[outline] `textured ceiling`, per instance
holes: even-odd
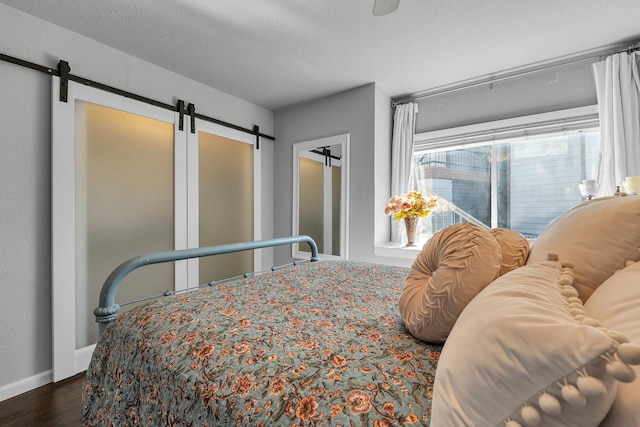
[[[0,0],[0,2],[250,102],[272,110],[375,81],[392,98],[464,80],[640,38],[640,0],[401,0],[398,10],[390,15],[375,17],[372,13],[373,0]]]

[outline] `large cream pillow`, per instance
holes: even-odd
[[[628,338],[632,344],[640,345],[640,262],[636,262],[616,273],[599,287],[584,304],[588,316],[597,319],[608,329],[618,331]],[[640,379],[630,383],[619,384],[617,396],[609,413],[601,425],[603,427],[615,427],[640,425]],[[636,376],[640,378],[640,365],[635,365],[634,369]]]
[[[445,340],[463,309],[481,290],[498,276],[501,265],[500,246],[494,237],[484,229],[471,223],[458,223],[439,231],[426,243],[414,262],[406,280],[399,304],[400,312],[406,327],[416,338],[429,342],[440,342]]]
[[[544,426],[548,427],[573,426],[597,426],[611,406],[616,393],[617,379],[629,381],[628,373],[631,368],[618,357],[618,343],[612,337],[619,336],[601,327],[599,323],[585,316],[584,309],[575,289],[571,286],[574,274],[570,264],[552,260],[517,268],[494,281],[476,296],[463,311],[443,347],[435,377],[431,424],[435,426]]]
[[[531,264],[546,260],[547,253],[554,252],[563,260],[572,261],[576,268],[575,286],[582,300],[586,301],[594,290],[618,269],[622,268],[627,260],[638,261],[640,257],[640,196],[612,197],[589,200],[576,206],[557,218],[549,224],[532,245],[527,263]]]

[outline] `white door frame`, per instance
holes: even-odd
[[[52,333],[53,359],[52,366],[53,378],[56,382],[74,375],[87,369],[95,344],[76,350],[75,301],[76,288],[75,207],[75,101],[80,100],[174,124],[175,212],[175,249],[182,249],[187,247],[187,229],[186,222],[187,214],[186,191],[180,192],[180,188],[186,189],[186,175],[187,161],[185,132],[178,129],[178,113],[164,109],[70,81],[68,83],[68,102],[59,102],[60,77],[52,77],[52,301]],[[186,287],[186,261],[180,261],[175,264],[176,289]]]
[[[349,191],[350,187],[349,183],[350,153],[350,133],[296,143],[293,144],[293,169],[292,181],[293,185],[292,204],[292,235],[299,235],[299,193],[300,189],[299,176],[300,167],[299,162],[299,158],[306,155],[303,154],[305,150],[326,146],[341,145],[341,157],[340,161],[341,171],[341,209],[340,234],[341,238],[340,247],[340,255],[338,256],[327,254],[319,254],[320,260],[343,259],[349,259]],[[310,252],[302,250],[299,244],[294,244],[292,247],[292,258],[297,259],[304,259],[310,257]]]
[[[254,208],[253,217],[253,241],[262,239],[261,220],[262,202],[261,197],[262,193],[261,172],[261,150],[255,148],[256,136],[200,119],[195,118],[195,131],[191,133],[191,125],[190,120],[187,129],[187,163],[189,167],[187,171],[188,191],[188,199],[189,225],[187,233],[187,244],[189,248],[199,248],[199,189],[198,185],[199,179],[199,131],[253,145],[253,204]],[[193,287],[203,283],[199,277],[199,259],[188,260],[188,286]],[[262,256],[260,250],[255,250],[253,255],[254,269],[258,270],[262,268]]]

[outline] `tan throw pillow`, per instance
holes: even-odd
[[[560,259],[574,262],[576,269],[575,286],[583,302],[587,300],[593,291],[618,269],[622,268],[627,260],[636,261],[640,259],[640,199],[639,195],[626,197],[609,197],[595,199],[579,204],[551,222],[532,245],[527,263],[530,264],[544,261],[549,252],[558,254]]]
[[[640,262],[636,262],[616,273],[601,285],[591,296],[585,304],[585,309],[588,316],[597,319],[609,330],[618,331],[628,338],[631,343],[640,346]],[[606,427],[635,426],[640,422],[640,379],[630,383],[621,383],[618,388],[618,393],[611,409],[601,426]],[[634,367],[635,375],[640,378],[640,365]]]
[[[524,236],[517,232],[506,228],[494,228],[489,231],[498,242],[501,248],[501,260],[500,277],[510,271],[522,266],[526,263],[529,254],[530,246],[528,241]]]
[[[494,281],[475,297],[461,314],[443,348],[436,372],[431,423],[435,426],[536,426],[557,427],[570,425],[588,427],[598,425],[612,405],[619,380],[631,380],[626,376],[631,368],[619,359],[618,344],[609,332],[592,319],[585,316],[582,304],[572,283],[574,273],[569,263],[561,265],[556,261],[546,261],[516,269]]]
[[[490,233],[478,226],[468,223],[459,223],[448,227],[438,232],[426,243],[416,259],[408,275],[399,303],[400,313],[407,328],[416,338],[429,342],[440,342],[445,340],[461,312],[476,294],[497,277],[500,269],[500,246]]]

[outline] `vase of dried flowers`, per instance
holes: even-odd
[[[427,199],[420,193],[416,191],[411,191],[400,196],[394,196],[390,198],[385,207],[385,214],[392,215],[394,220],[404,220],[406,233],[408,242],[406,246],[415,246],[415,237],[418,219],[429,215],[432,209],[436,208],[438,204],[435,196]]]

